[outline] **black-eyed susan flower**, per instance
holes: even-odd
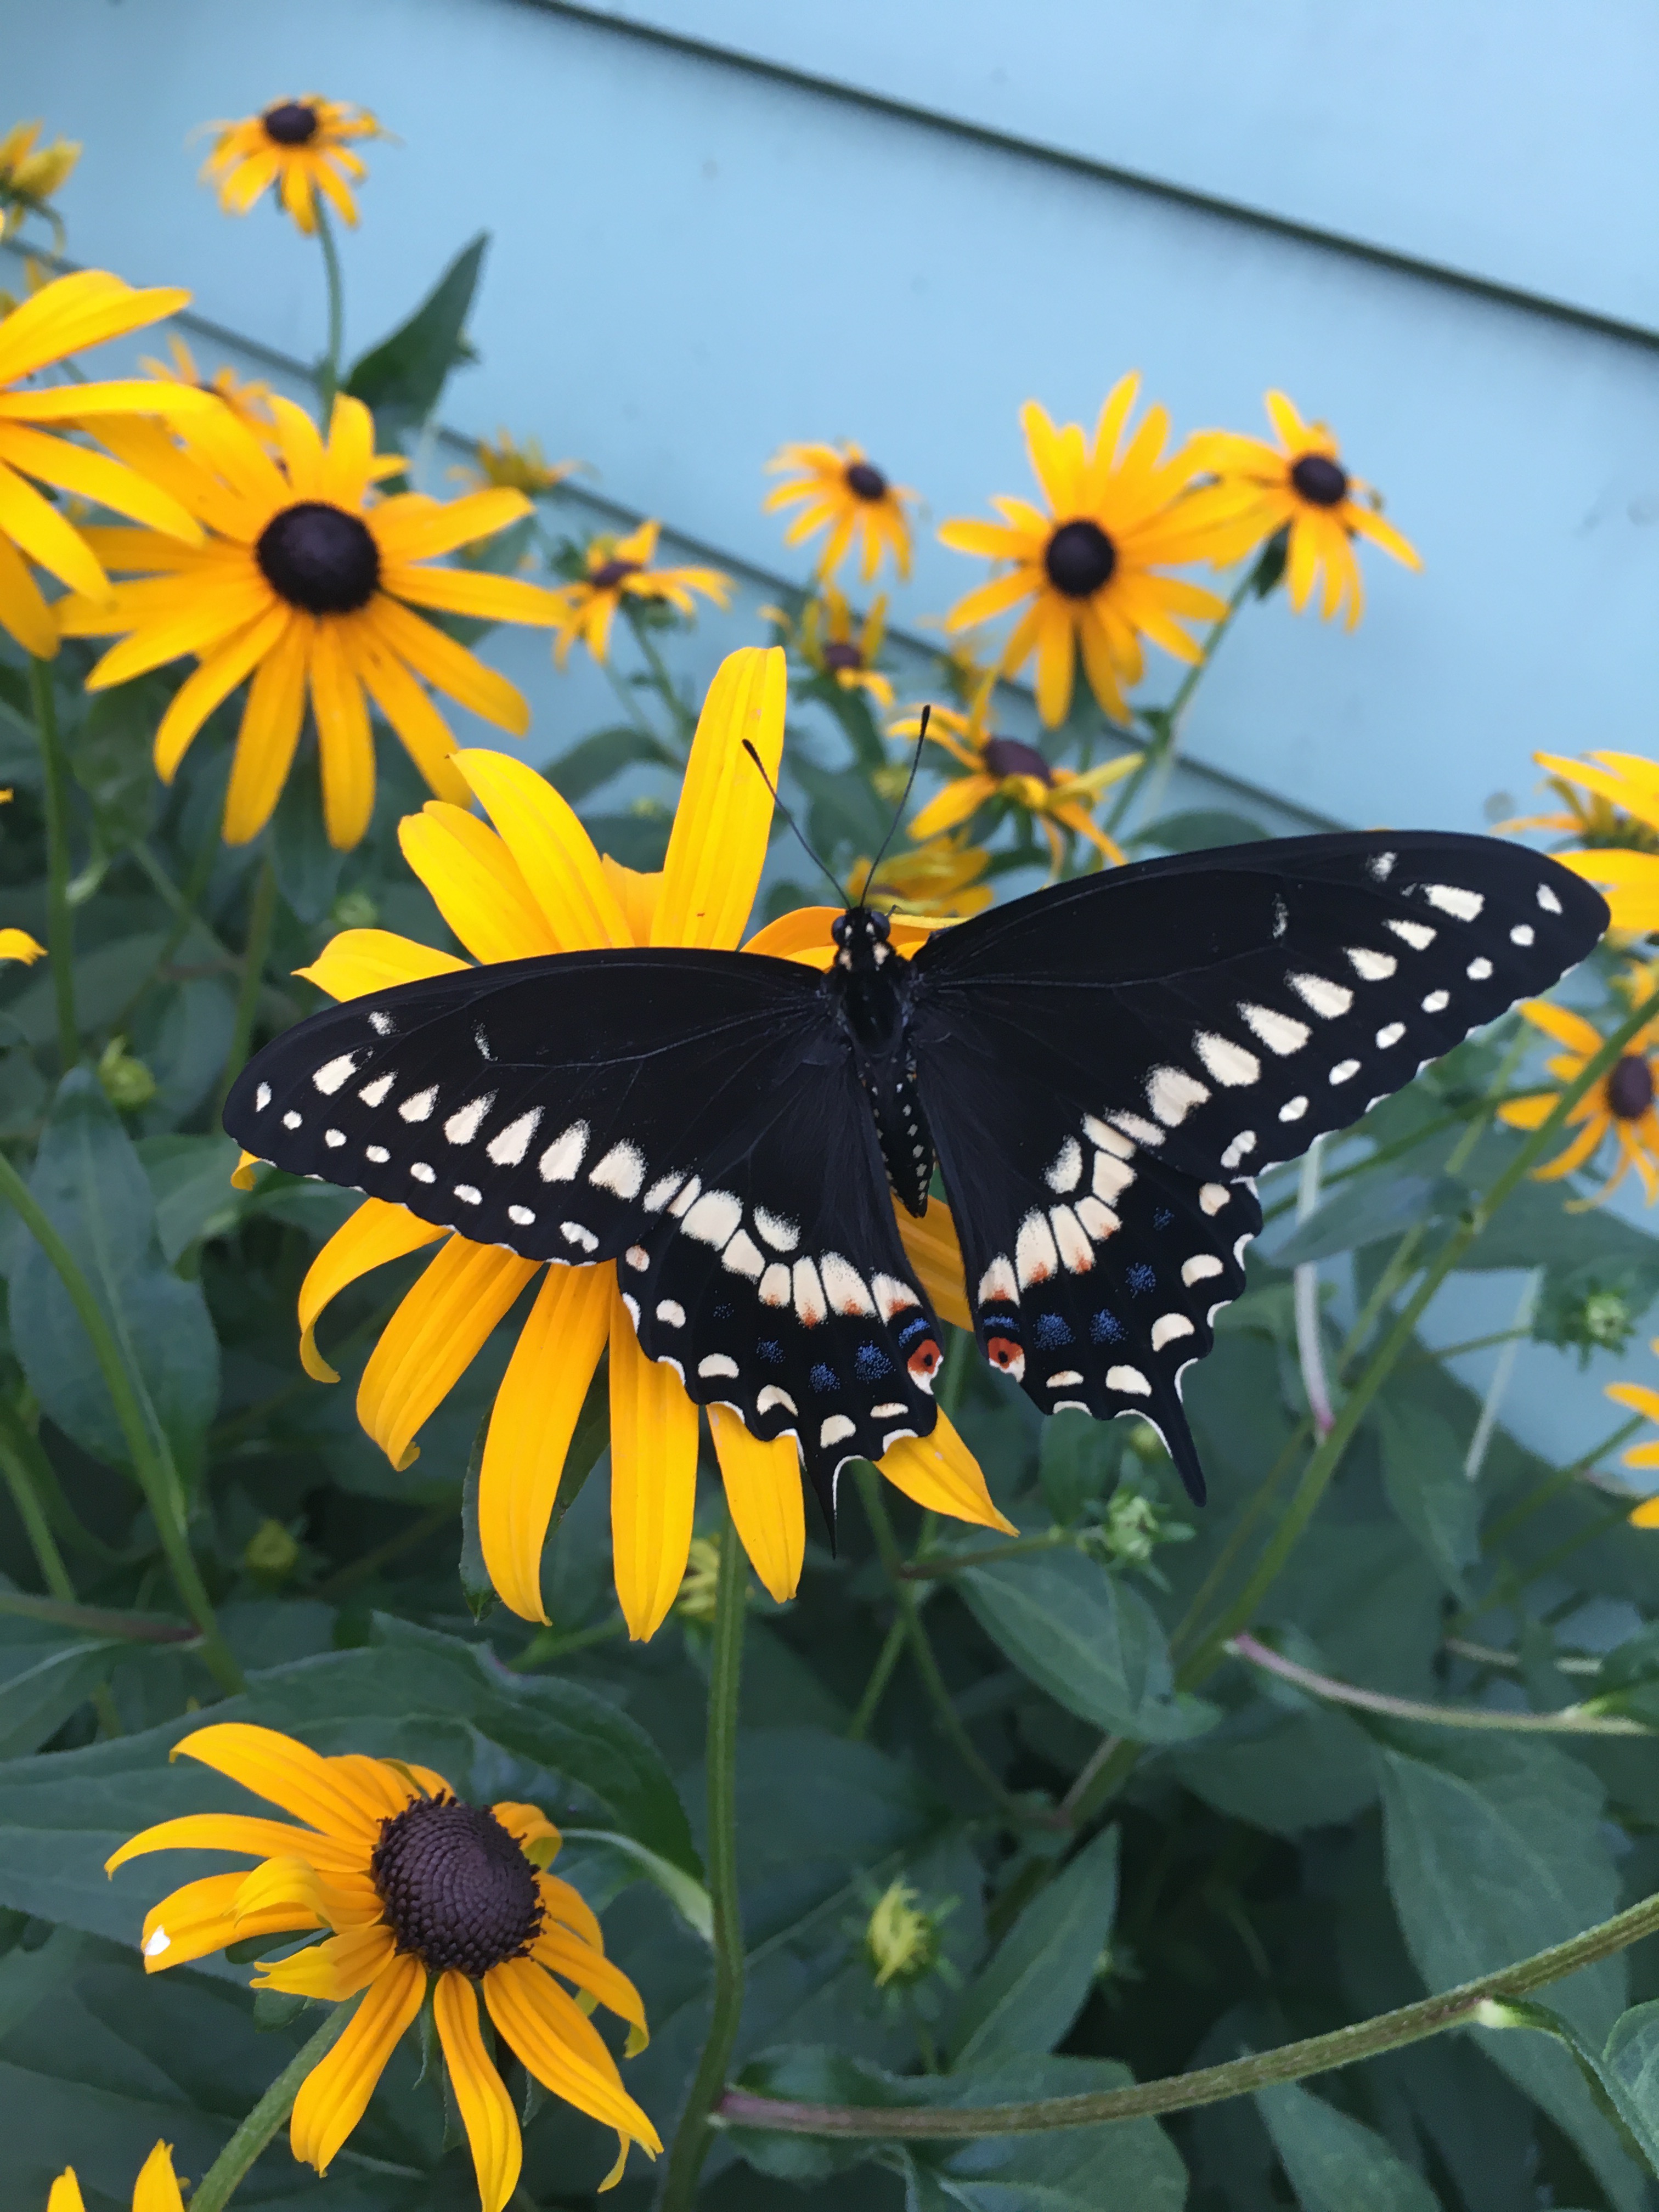
[[[728,604],[732,580],[718,570],[699,567],[653,568],[660,527],[657,520],[646,520],[625,537],[598,537],[586,547],[585,574],[554,590],[558,609],[555,655],[562,668],[578,639],[586,643],[595,661],[605,662],[613,619],[623,597],[667,603],[688,618],[695,615],[694,592],[700,592],[722,609]]]
[[[548,463],[539,441],[533,436],[516,441],[502,428],[493,445],[487,440],[477,443],[472,463],[451,468],[450,477],[474,489],[504,488],[519,490],[532,498],[545,495],[580,470],[581,463],[573,460]]]
[[[1507,829],[1558,828],[1577,838],[1580,849],[1559,851],[1560,862],[1595,885],[1609,902],[1613,929],[1644,933],[1659,929],[1659,763],[1638,754],[1597,752],[1581,761],[1540,752],[1534,757],[1567,804],[1564,813],[1522,818],[1504,825]]]
[[[329,1301],[374,1267],[434,1245],[440,1248],[382,1333],[360,1380],[356,1408],[364,1428],[399,1468],[413,1461],[416,1435],[529,1285],[540,1279],[493,1409],[482,1460],[478,1511],[483,1559],[496,1591],[522,1618],[543,1622],[540,1558],[568,1445],[598,1364],[609,1346],[611,1521],[616,1590],[631,1636],[652,1636],[680,1592],[692,1536],[699,1436],[698,1411],[672,1367],[643,1356],[611,1263],[547,1266],[424,1223],[401,1207],[368,1198],[320,1252],[301,1289],[301,1358],[313,1377],[337,1379],[315,1347],[314,1329]],[[748,739],[775,780],[781,753],[787,690],[781,650],[744,648],[722,663],[702,708],[661,875],[641,875],[600,856],[560,793],[526,765],[490,751],[460,752],[454,764],[495,826],[454,805],[434,802],[402,824],[402,850],[461,944],[482,963],[610,945],[738,946],[764,866],[773,801],[743,746]],[[805,1545],[802,1480],[794,1437],[754,1439],[734,1413],[714,1405],[708,1419],[734,1524],[763,1584],[780,1602],[795,1593]],[[889,1480],[933,1510],[1003,1528],[976,1463],[942,1413],[932,1437],[897,1443],[880,1464]],[[456,957],[380,930],[340,934],[304,974],[337,1000],[460,968]],[[944,1319],[967,1318],[960,1263],[945,1208],[922,1223],[899,1217],[914,1262]],[[816,908],[769,924],[746,949],[825,966],[834,952],[827,910]],[[895,925],[893,943],[907,951],[927,935],[926,925]]]
[[[799,637],[801,653],[810,665],[843,690],[861,690],[884,707],[891,707],[893,696],[890,681],[875,665],[884,636],[887,604],[884,594],[877,598],[861,623],[856,625],[848,599],[832,585],[825,585],[821,596],[809,600],[802,612]]]
[[[1162,406],[1150,407],[1131,435],[1127,427],[1139,380],[1133,374],[1121,379],[1103,404],[1091,441],[1078,423],[1056,427],[1039,404],[1029,401],[1020,414],[1031,464],[1048,507],[1046,513],[1027,501],[997,497],[1000,524],[961,518],[941,526],[939,539],[952,549],[1012,564],[1009,572],[968,594],[946,616],[947,629],[961,632],[1024,605],[1000,659],[1002,673],[1015,674],[1036,655],[1036,700],[1044,723],[1056,726],[1069,712],[1079,652],[1095,697],[1109,716],[1127,715],[1124,693],[1144,672],[1143,637],[1188,663],[1200,659],[1200,649],[1178,617],[1220,620],[1226,608],[1212,592],[1165,573],[1169,567],[1212,558],[1216,528],[1194,522],[1191,503],[1182,498],[1196,470],[1189,446],[1164,457],[1170,418]]]
[[[856,545],[863,582],[873,580],[884,552],[890,555],[900,578],[908,580],[912,558],[910,527],[905,507],[917,502],[915,492],[891,483],[857,445],[841,441],[835,444],[801,443],[785,445],[766,465],[786,478],[768,493],[763,507],[769,513],[799,505],[803,511],[788,524],[784,542],[793,547],[826,528],[830,533],[818,560],[818,574],[824,580],[832,578]]]
[[[985,848],[972,843],[965,831],[935,834],[921,846],[884,856],[873,872],[867,855],[856,862],[847,881],[848,895],[856,902],[933,920],[960,920],[981,911],[993,902],[994,890],[985,878],[990,855]]]
[[[495,533],[531,511],[522,494],[495,489],[445,504],[414,492],[376,501],[373,419],[359,400],[337,397],[326,447],[304,410],[273,395],[278,453],[216,402],[174,440],[143,424],[109,433],[121,452],[207,528],[204,544],[180,546],[150,532],[94,527],[87,540],[111,568],[131,577],[103,599],[78,594],[57,610],[65,635],[120,637],[87,679],[98,690],[190,653],[199,662],[164,712],[154,740],[156,770],[168,782],[208,715],[246,679],[249,684],[226,801],[222,835],[233,845],[252,839],[269,820],[296,754],[308,695],[319,739],[327,836],[339,849],[356,845],[370,821],[376,780],[369,703],[380,708],[435,793],[464,804],[469,793],[448,759],[455,740],[421,679],[516,736],[527,730],[530,708],[516,688],[416,611],[423,609],[550,626],[558,617],[553,594],[522,580],[431,564],[435,557]]]
[[[200,179],[215,183],[222,209],[232,214],[245,215],[274,184],[283,209],[306,235],[316,231],[319,191],[330,200],[344,222],[354,227],[359,219],[351,186],[362,181],[368,171],[353,143],[385,135],[374,115],[352,105],[311,94],[279,100],[257,116],[208,126],[216,134]]]
[[[200,370],[190,349],[182,338],[173,334],[168,340],[169,360],[164,361],[153,356],[142,356],[139,366],[152,378],[211,393],[269,447],[275,443],[275,422],[271,409],[271,388],[265,381],[239,378],[228,366],[222,366],[210,378]]]
[[[988,725],[995,676],[987,676],[968,714],[937,705],[931,708],[926,732],[965,773],[946,782],[909,824],[911,836],[925,841],[964,823],[982,806],[995,800],[1028,813],[1046,837],[1055,872],[1063,865],[1066,849],[1062,831],[1084,838],[1111,865],[1121,865],[1125,855],[1094,820],[1092,811],[1105,790],[1134,769],[1142,755],[1128,750],[1081,773],[1055,770],[1035,747],[1020,739],[995,735]],[[894,736],[915,738],[923,728],[919,710],[890,726]]]
[[[61,225],[50,203],[75,168],[82,149],[81,143],[61,139],[43,145],[39,143],[43,125],[39,120],[15,125],[0,140],[0,240],[16,230],[30,215],[46,216],[61,239]]]
[[[1538,1181],[1557,1180],[1591,1163],[1606,1138],[1615,1139],[1614,1163],[1595,1204],[1606,1200],[1634,1167],[1650,1204],[1659,1199],[1659,1121],[1653,1107],[1659,1077],[1659,1018],[1638,1031],[1621,1055],[1569,1112],[1565,1126],[1572,1133],[1563,1152],[1533,1172]],[[1519,1009],[1534,1025],[1565,1048],[1546,1064],[1559,1087],[1513,1099],[1499,1109],[1500,1118],[1514,1127],[1535,1130],[1549,1116],[1562,1090],[1573,1081],[1606,1042],[1591,1023],[1573,1011],[1544,1000],[1526,1000]],[[1656,980],[1645,973],[1626,987],[1630,996],[1646,996]]]
[[[430,1986],[435,2026],[473,2157],[484,2212],[501,2212],[517,2188],[522,2152],[517,2115],[480,2031],[479,1996],[497,2033],[544,2087],[617,2133],[621,2152],[606,2185],[620,2178],[630,2142],[655,2154],[661,2144],[649,2118],[623,2088],[613,2055],[564,1982],[629,2023],[629,2056],[647,2041],[644,2010],[634,1985],[605,1956],[599,1920],[575,1888],[544,1871],[561,1845],[558,1831],[532,1804],[473,1805],[458,1800],[441,1776],[423,1766],[355,1754],[323,1757],[299,1741],[262,1727],[228,1722],[196,1730],[173,1748],[234,1780],[304,1826],[247,1814],[187,1814],[136,1834],[106,1863],[108,1874],[141,1855],[172,1849],[219,1850],[261,1861],[257,1868],[193,1881],[155,1905],[143,1920],[143,1950],[147,1972],[164,1971],[245,1940],[327,1931],[324,1940],[262,1966],[253,1986],[335,2003],[362,1997],[353,2019],[298,2090],[289,2136],[294,2156],[324,2172],[362,2116],[394,2047],[416,2020]]]
[[[172,2146],[159,2139],[137,2176],[131,2201],[133,2212],[183,2212],[181,2194],[172,2161]],[[74,2167],[69,2167],[53,2181],[47,2201],[46,2212],[85,2212],[84,2202]]]
[[[1423,565],[1413,545],[1381,515],[1374,492],[1344,466],[1336,438],[1323,423],[1305,422],[1284,392],[1267,392],[1264,402],[1279,445],[1225,431],[1202,434],[1193,441],[1195,453],[1218,480],[1193,501],[1197,518],[1218,526],[1218,542],[1210,556],[1218,567],[1239,560],[1280,531],[1288,531],[1285,576],[1291,607],[1300,612],[1321,588],[1321,617],[1328,619],[1346,610],[1346,628],[1354,628],[1363,611],[1364,588],[1352,541],[1361,535],[1413,570]]]
[[[203,535],[198,522],[167,489],[122,463],[46,430],[94,423],[110,444],[117,422],[137,415],[161,416],[183,422],[214,412],[215,403],[197,391],[134,380],[38,386],[39,374],[76,353],[152,324],[189,302],[190,293],[174,289],[134,289],[107,272],[89,270],[47,283],[0,323],[0,623],[27,652],[45,659],[58,651],[58,628],[29,570],[32,562],[74,592],[106,602],[110,583],[88,540],[27,478],[130,517],[162,540],[195,547]]]

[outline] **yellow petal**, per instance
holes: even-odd
[[[950,1206],[944,1201],[929,1197],[925,1215],[918,1218],[894,1201],[894,1211],[904,1250],[939,1318],[970,1333],[975,1326],[967,1297],[962,1255]]]
[[[236,1916],[236,1900],[246,1875],[241,1871],[188,1883],[162,1899],[146,1914],[142,1934],[142,1947],[147,1974],[196,1960],[241,1939],[303,1932],[320,1924],[315,1915],[303,1907],[283,1906],[240,1923]]]
[[[586,832],[562,796],[526,765],[496,752],[474,750],[457,754],[455,763],[493,820],[541,909],[557,949],[567,951],[632,945],[632,934]]]
[[[511,1834],[536,1866],[544,1868],[556,1856],[562,1841],[559,1831],[537,1806],[512,1801],[501,1801],[490,1807],[494,1818]]]
[[[541,1968],[526,1960],[512,1960],[489,1970],[483,1979],[484,1997],[493,2021],[530,2072],[547,2087],[592,2117],[627,2134],[654,2154],[662,2145],[648,2118],[622,2088],[615,2061],[593,2027],[570,1997]]]
[[[419,814],[402,818],[398,833],[404,858],[429,892],[448,926],[479,961],[489,963],[544,955],[561,949],[518,864],[502,839],[485,823],[459,807],[441,801],[428,801]]]
[[[496,2068],[484,2047],[479,2028],[477,1997],[470,1980],[453,1969],[439,1977],[434,1996],[434,2015],[452,2087],[472,2154],[483,2212],[501,2212],[517,2187],[522,2157],[520,2134],[514,2108]]]
[[[1601,890],[1611,909],[1611,927],[1620,929],[1644,932],[1659,928],[1659,854],[1619,848],[1599,848],[1558,854],[1559,862]]]
[[[366,1792],[343,1763],[325,1759],[299,1741],[264,1727],[244,1723],[222,1723],[199,1729],[174,1746],[170,1758],[189,1755],[330,1836],[346,1842],[376,1841],[386,1809],[375,1794]]]
[[[30,964],[46,956],[46,949],[24,930],[10,927],[0,928],[0,960],[14,960]]]
[[[172,2160],[172,2147],[161,2139],[156,2142],[137,2179],[132,2202],[132,2212],[183,2212],[182,2197]]]
[[[361,1379],[356,1407],[362,1425],[400,1471],[418,1455],[412,1438],[467,1368],[541,1264],[493,1246],[482,1246],[454,1235],[428,1266],[385,1328]]]
[[[636,945],[648,945],[662,881],[660,872],[644,872],[629,868],[603,852],[599,858],[604,875],[617,900]]]
[[[709,1424],[721,1472],[726,1499],[738,1537],[763,1586],[780,1604],[794,1597],[804,1559],[805,1518],[799,1445],[792,1434],[769,1442],[752,1436],[735,1410],[716,1403],[708,1407]]]
[[[1641,1529],[1659,1528],[1659,1495],[1645,1499],[1631,1511],[1627,1517],[1630,1525]]]
[[[1588,1020],[1565,1007],[1541,1000],[1522,1000],[1519,1010],[1534,1025],[1573,1051],[1589,1059],[1600,1050],[1604,1039]]]
[[[992,1502],[978,1463],[942,1409],[932,1434],[925,1438],[906,1438],[893,1445],[877,1463],[881,1474],[898,1489],[926,1509],[1014,1534],[1018,1532]]]
[[[830,931],[834,921],[845,909],[829,907],[811,907],[793,910],[774,920],[745,941],[743,948],[746,952],[799,961],[803,963],[828,969],[833,961],[836,947]]]
[[[442,1229],[421,1221],[403,1207],[370,1198],[365,1200],[321,1249],[305,1277],[299,1293],[298,1315],[301,1331],[301,1358],[307,1375],[320,1382],[337,1382],[337,1373],[323,1359],[315,1345],[313,1330],[323,1310],[340,1291],[373,1268],[413,1252],[449,1233]]]
[[[642,2002],[632,1982],[599,1951],[561,1925],[544,1926],[532,1948],[532,1958],[545,1969],[574,1983],[630,2024],[633,2030],[627,2055],[632,2057],[648,2042],[648,2030]]]
[[[67,2167],[53,2180],[47,2202],[46,2212],[85,2212],[84,2202],[73,2167]]]
[[[572,1435],[610,1329],[615,1285],[614,1267],[550,1267],[515,1346],[491,1414],[479,1476],[478,1522],[483,1561],[493,1586],[508,1607],[526,1620],[546,1622],[540,1594],[541,1555]]]
[[[733,948],[740,942],[763,868],[775,805],[765,778],[776,779],[781,754],[787,695],[786,660],[781,647],[743,648],[726,657],[709,687],[695,737],[669,844],[652,938],[653,944]],[[766,775],[744,749],[744,740],[752,744]]]
[[[311,700],[318,732],[325,828],[331,846],[339,851],[352,850],[366,833],[374,807],[375,781],[374,749],[366,698],[352,660],[344,623],[319,623],[313,644],[310,664]]]
[[[352,1928],[285,1959],[265,1963],[250,1986],[333,2002],[344,2002],[379,1977],[393,1957],[396,1939],[391,1928],[383,1922]]]
[[[1656,1420],[1659,1420],[1659,1391],[1648,1386],[1634,1383],[1617,1382],[1605,1386],[1604,1394],[1611,1400],[1624,1405]]]
[[[455,956],[441,952],[396,933],[378,929],[359,928],[337,933],[312,964],[293,972],[340,1001],[463,969],[468,963]]]
[[[259,1858],[301,1856],[320,1870],[346,1874],[363,1863],[359,1847],[311,1831],[258,1816],[234,1814],[195,1814],[181,1816],[149,1827],[129,1839],[105,1863],[106,1875],[136,1857],[164,1850],[221,1850]]]
[[[632,1639],[647,1640],[665,1618],[684,1579],[693,1526],[698,1437],[697,1411],[672,1367],[646,1358],[618,1291],[613,1286],[610,1345],[610,1393],[611,1419],[611,1515],[614,1571],[618,1598]]]
[[[926,839],[956,827],[966,820],[996,792],[997,783],[994,777],[975,772],[945,783],[911,820],[908,832],[914,839]]]
[[[418,2015],[425,1989],[426,1972],[411,1954],[398,1955],[371,1986],[345,2031],[301,2085],[294,2108],[289,2137],[294,2156],[323,2172],[360,2118],[397,2043]]]

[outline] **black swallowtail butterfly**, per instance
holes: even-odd
[[[836,953],[828,970],[738,951],[614,949],[517,960],[410,983],[319,1013],[276,1038],[238,1079],[224,1120],[245,1149],[289,1171],[359,1189],[480,1241],[556,1264],[612,1261],[645,1352],[675,1367],[694,1401],[729,1404],[758,1437],[793,1432],[827,1514],[842,1465],[933,1429],[940,1333],[902,1247],[888,1190],[919,1213],[937,1164],[954,1212],[981,1350],[1045,1412],[1139,1413],[1157,1426],[1196,1501],[1205,1485],[1180,1398],[1184,1370],[1211,1349],[1212,1317],[1244,1287],[1243,1250],[1262,1223],[1252,1176],[1342,1126],[1521,996],[1544,989],[1589,951],[1608,922],[1600,895],[1550,859],[1481,836],[1372,833],[1304,837],[1146,862],[1036,892],[935,934],[907,960],[878,913],[855,907],[833,920]]]

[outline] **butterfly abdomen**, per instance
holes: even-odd
[[[857,908],[838,920],[836,931],[839,950],[825,981],[851,1045],[857,1073],[870,1103],[882,1155],[895,1195],[914,1216],[924,1214],[935,1160],[934,1143],[920,1097],[915,1055],[906,1031],[908,963],[890,949],[885,917]]]

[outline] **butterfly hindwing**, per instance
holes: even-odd
[[[670,950],[558,956],[461,971],[346,1002],[277,1038],[238,1079],[225,1123],[247,1150],[286,1169],[358,1188],[468,1237],[557,1265],[613,1260],[647,1355],[673,1363],[694,1401],[732,1404],[758,1437],[795,1432],[821,1495],[848,1456],[879,1457],[890,1437],[931,1431],[938,1333],[897,1235],[870,1115],[815,970],[752,956]]]

